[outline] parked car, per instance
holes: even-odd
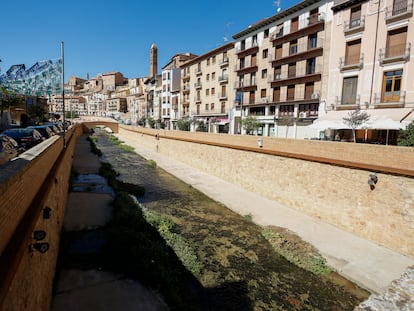
[[[55,135],[55,133],[48,127],[50,126],[44,125],[40,125],[36,126],[29,126],[26,128],[35,129],[40,132],[41,135],[46,139],[51,137]]]
[[[47,125],[55,134],[59,134],[60,132],[60,131],[56,125],[52,124],[47,124]]]
[[[6,135],[2,134],[0,134],[0,165],[1,165],[16,157],[19,153],[20,152],[18,143],[12,138]]]
[[[45,139],[36,129],[30,128],[16,128],[12,129],[8,129],[1,134],[4,134],[13,138],[19,145],[25,149],[28,149],[36,145],[41,142]]]

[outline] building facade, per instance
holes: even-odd
[[[234,43],[228,43],[193,59],[187,62],[181,66],[181,117],[188,117],[191,122],[191,131],[204,129],[203,130],[216,133],[220,132],[225,133],[231,133],[232,121],[234,122],[235,96],[232,85],[232,66],[234,66],[234,55],[233,51],[234,47]]]

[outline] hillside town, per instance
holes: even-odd
[[[299,139],[322,139],[389,144],[395,144],[399,130],[404,129],[414,120],[414,86],[411,82],[414,76],[414,69],[411,57],[411,40],[413,36],[413,0],[404,0],[391,2],[338,0],[332,1],[305,0],[268,18],[258,21],[232,36],[233,40],[201,55],[178,51],[167,64],[158,64],[158,48],[155,42],[149,48],[149,75],[144,77],[127,78],[120,72],[106,72],[93,77],[70,77],[65,85],[64,100],[61,94],[47,97],[48,112],[52,115],[62,115],[65,110],[72,118],[85,116],[110,117],[126,124],[172,130],[206,131],[211,133],[248,134]],[[367,117],[364,123],[355,128],[343,121],[349,114],[355,112],[364,112]],[[246,125],[254,122],[253,130]],[[352,130],[356,133],[353,139]]]

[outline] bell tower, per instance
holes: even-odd
[[[155,43],[154,42],[151,46],[150,53],[150,76],[151,78],[155,78],[157,76],[158,58],[158,49]]]

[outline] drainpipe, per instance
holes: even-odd
[[[377,48],[378,31],[379,19],[380,8],[381,4],[381,0],[379,0],[378,3],[377,16],[376,29],[374,45],[374,51],[373,66],[373,70],[371,80],[371,85],[369,103],[369,107],[372,103],[373,87],[375,71],[376,62]]]

